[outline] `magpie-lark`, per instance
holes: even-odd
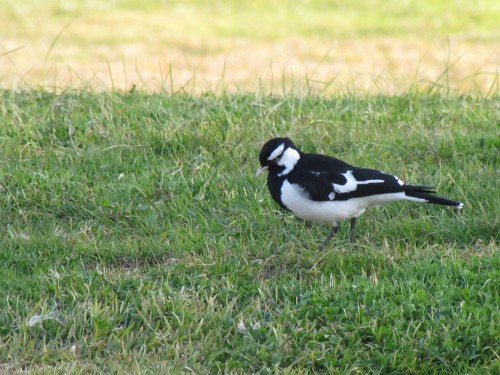
[[[390,175],[378,170],[355,167],[335,158],[319,154],[309,154],[301,152],[289,138],[274,138],[265,143],[260,153],[260,166],[256,172],[255,177],[268,170],[267,186],[273,199],[283,208],[290,211],[297,216],[307,221],[332,224],[332,229],[320,247],[321,250],[339,229],[339,222],[346,219],[350,219],[349,241],[353,242],[356,218],[363,213],[367,208],[399,200],[406,200],[452,206],[459,209],[463,207],[463,203],[432,195],[435,188],[427,185],[407,185],[397,177]]]

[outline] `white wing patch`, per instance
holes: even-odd
[[[277,147],[270,155],[267,159],[269,161],[274,159],[281,155],[283,153],[285,145],[283,142],[282,144]]]
[[[402,180],[395,176],[393,176],[401,187],[402,185],[403,187],[404,183]]]
[[[340,193],[346,193],[351,192],[356,190],[358,185],[362,185],[376,183],[382,183],[385,181],[381,179],[376,179],[361,181],[356,180],[354,176],[352,171],[348,171],[342,174],[346,179],[346,183],[342,185],[338,184],[332,184],[335,192]]]

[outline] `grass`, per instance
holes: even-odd
[[[499,372],[499,263],[498,126],[500,119],[497,96],[451,95],[436,91],[410,91],[398,96],[345,95],[332,97],[246,94],[199,96],[66,90],[58,95],[41,90],[1,90],[0,95],[0,371],[39,373],[302,373],[487,374]],[[371,210],[360,219],[356,245],[347,244],[345,226],[326,251],[319,253],[316,247],[330,228],[320,225],[309,228],[277,208],[270,198],[263,179],[253,180],[261,144],[275,135],[289,135],[306,151],[325,152],[357,164],[393,172],[407,181],[437,185],[440,194],[466,203],[461,214],[449,209],[406,202]]]
[[[282,85],[294,83],[308,89],[312,83],[315,93],[347,91],[392,94],[406,92],[408,87],[418,82],[423,86],[438,81],[443,71],[448,70],[449,86],[464,92],[475,90],[486,94],[494,86],[498,92],[498,55],[494,52],[500,50],[500,7],[497,0],[465,1],[461,0],[375,1],[371,0],[341,1],[312,0],[308,1],[285,0],[241,2],[233,0],[207,1],[139,1],[124,0],[108,2],[74,0],[60,1],[26,0],[22,1],[0,0],[2,35],[0,42],[0,84],[5,88],[43,87],[52,90],[61,90],[67,87],[128,90],[135,85],[142,89],[158,92],[168,83],[176,91],[185,89],[189,92],[255,91],[262,85],[267,88],[274,85],[275,91],[283,94]]]
[[[498,67],[498,3],[492,0],[465,1],[255,1],[244,7],[237,1],[112,1],[0,1],[2,33],[0,47],[0,373],[60,374],[107,373],[190,373],[487,374],[500,372],[499,282],[499,144]],[[360,165],[385,169],[407,181],[437,185],[440,194],[466,203],[463,212],[406,202],[371,210],[360,219],[356,245],[347,244],[345,226],[325,252],[316,248],[329,229],[323,225],[310,228],[277,208],[270,198],[263,179],[253,180],[259,149],[270,136],[289,135],[306,151],[327,153]]]

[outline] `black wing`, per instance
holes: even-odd
[[[342,173],[354,167],[340,160],[328,156],[316,154],[303,154],[294,168],[287,178],[290,183],[300,185],[303,190],[307,192],[310,198],[315,201],[331,201],[334,194],[332,183],[344,183],[345,179]]]
[[[357,168],[337,159],[321,155],[308,155],[300,160],[301,166],[293,170],[288,177],[289,182],[299,184],[309,195],[312,200],[319,201],[346,200],[353,198],[382,194],[392,193],[418,189],[432,189],[432,187],[426,186],[412,186],[406,185],[396,177],[377,170],[365,168]]]
[[[395,176],[387,174],[381,171],[367,168],[355,168],[351,172],[356,181],[356,189],[349,193],[351,197],[361,197],[382,194],[401,192],[406,190],[404,183],[400,179]]]

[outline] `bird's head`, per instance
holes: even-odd
[[[256,177],[266,170],[267,170],[271,173],[276,173],[279,177],[288,174],[293,168],[300,158],[300,152],[289,138],[273,138],[264,144],[261,150],[259,158],[260,166],[257,170],[255,176]]]

